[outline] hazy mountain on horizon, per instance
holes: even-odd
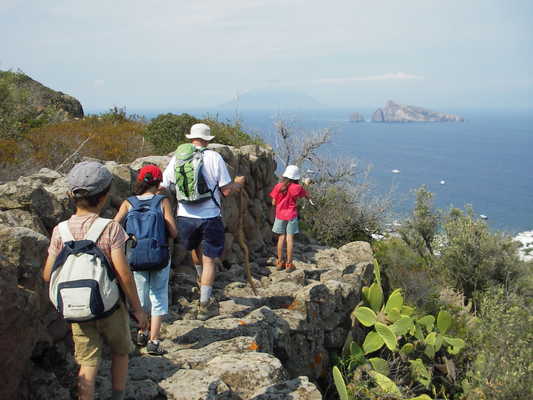
[[[241,94],[236,98],[230,101],[224,103],[219,106],[220,108],[243,109],[317,109],[325,106],[312,97],[302,92],[280,89],[256,89]]]

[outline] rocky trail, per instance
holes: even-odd
[[[251,269],[257,292],[256,297],[246,280],[241,251],[237,242],[238,200],[225,199],[224,220],[226,227],[226,251],[219,266],[214,292],[220,307],[220,315],[204,322],[194,319],[199,296],[194,271],[184,250],[175,244],[171,281],[171,311],[162,328],[162,347],[168,352],[163,357],[151,356],[138,348],[131,357],[126,399],[322,399],[331,381],[331,354],[341,349],[351,325],[350,314],[360,299],[361,287],[372,279],[373,255],[368,242],[354,242],[337,249],[324,247],[304,238],[297,241],[295,249],[295,271],[289,273],[275,270],[271,229],[272,216],[268,193],[275,181],[275,165],[270,152],[248,146],[238,149],[222,146],[218,148],[233,172],[238,171],[248,177],[247,192],[249,199],[244,226],[245,237],[251,251]],[[3,371],[0,398],[70,399],[76,372],[71,352],[69,329],[50,306],[46,289],[39,275],[48,244],[49,233],[55,224],[71,215],[63,177],[55,171],[44,170],[37,174],[0,185],[0,351],[3,357],[0,366]],[[149,157],[128,165],[106,164],[114,174],[115,182],[107,215],[113,215],[121,200],[128,195],[135,170],[149,161],[165,167],[169,157]],[[110,362],[108,353],[104,358],[97,382],[98,398],[105,399],[111,391]]]

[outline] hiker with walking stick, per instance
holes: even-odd
[[[200,283],[200,302],[197,314],[197,319],[206,320],[219,314],[218,305],[212,294],[215,277],[215,265],[214,260],[222,255],[224,248],[224,227],[221,215],[221,195],[225,197],[241,189],[245,182],[245,176],[238,176],[232,181],[222,156],[215,151],[207,149],[209,142],[215,137],[210,134],[210,127],[200,122],[192,126],[189,134],[185,137],[191,141],[179,146],[163,174],[162,188],[168,188],[171,184],[175,184],[178,203],[177,220],[177,225],[183,245],[191,253]]]

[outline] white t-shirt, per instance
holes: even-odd
[[[225,162],[220,154],[212,150],[205,150],[203,153],[203,164],[202,173],[209,188],[213,191],[218,183],[218,188],[214,191],[214,195],[218,203],[221,204],[220,192],[219,188],[229,184],[232,180],[227,169]],[[194,204],[187,204],[179,203],[177,215],[180,216],[195,218],[211,218],[219,216],[221,210],[212,199],[200,203]],[[163,179],[161,186],[168,188],[171,184],[175,184],[175,168],[176,160],[174,155],[163,173]]]
[[[144,194],[142,195],[136,195],[135,197],[139,200],[150,200],[156,195],[154,194]],[[164,216],[164,212],[163,201],[161,201],[160,206],[161,210]],[[132,206],[131,204],[128,204],[128,210],[131,210]]]

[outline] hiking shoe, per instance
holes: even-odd
[[[285,271],[287,272],[291,272],[295,270],[295,267],[293,263],[291,262],[289,263],[285,263]]]
[[[146,349],[148,353],[148,354],[153,355],[159,356],[163,355],[167,353],[164,349],[161,348],[160,343],[157,339],[157,341],[150,340],[147,344]]]
[[[278,271],[282,270],[283,269],[284,269],[285,264],[283,260],[277,259],[276,260],[275,269]]]
[[[143,347],[147,345],[148,341],[148,335],[141,331],[140,330],[137,334],[136,343],[138,346]]]
[[[207,303],[200,303],[198,309],[197,315],[197,319],[200,320],[204,321],[215,316],[219,315],[219,306],[217,301],[212,297],[211,297]]]

